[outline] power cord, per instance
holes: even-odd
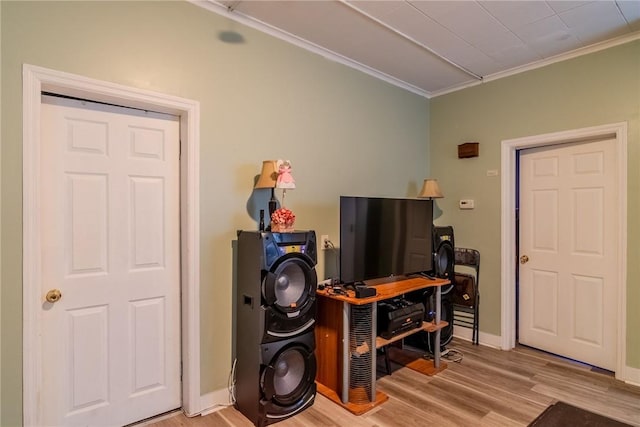
[[[462,352],[456,349],[452,348],[451,349],[447,349],[442,353],[442,357],[448,361],[451,362],[460,363],[463,359],[464,356]]]
[[[441,358],[449,362],[460,363],[463,359],[464,355],[461,351],[453,348],[447,349],[442,350],[440,354]],[[422,357],[428,360],[433,360],[435,354],[428,352]]]
[[[212,406],[201,411],[200,415],[205,416],[226,407],[234,405],[236,402],[236,393],[235,389],[236,383],[236,371],[237,359],[234,359],[231,370],[229,374],[227,387],[229,395],[229,404],[223,404],[219,403]]]
[[[343,290],[334,288],[327,293],[330,295],[337,295],[348,296],[347,292]]]
[[[236,373],[237,357],[233,362],[231,371],[230,372],[228,382],[228,386],[230,405],[234,405],[236,401],[235,387],[236,383]]]
[[[331,240],[327,238],[328,239],[324,239],[323,245],[323,249],[333,251],[337,251],[336,247]],[[335,271],[339,278],[340,275],[339,272],[339,258],[337,254],[334,257],[335,267]]]

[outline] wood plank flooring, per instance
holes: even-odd
[[[496,427],[527,426],[551,403],[560,400],[635,426],[640,426],[640,387],[630,386],[614,379],[612,374],[595,370],[590,367],[522,346],[507,352],[481,346],[473,346],[470,342],[455,339],[447,348],[459,350],[464,356],[460,363],[449,361],[447,370],[431,377],[422,375],[410,369],[392,364],[392,375],[386,375],[382,359],[378,358],[379,366],[377,388],[390,396],[388,401],[361,416],[355,416],[319,394],[312,407],[294,417],[278,423],[278,427],[339,427],[343,426],[356,427],[461,426],[487,426]],[[254,425],[233,407],[228,407],[203,417],[188,418],[180,413],[163,419],[147,422],[144,426],[163,427],[250,427]]]

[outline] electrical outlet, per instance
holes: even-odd
[[[329,236],[327,235],[321,235],[320,240],[322,249],[329,249],[330,247],[330,243]]]

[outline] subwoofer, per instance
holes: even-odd
[[[455,264],[455,254],[454,250],[455,246],[454,238],[453,227],[449,226],[435,226],[433,227],[434,273],[437,278],[444,278],[450,280],[453,284],[455,272],[454,270]]]
[[[287,233],[240,231],[238,235],[236,272],[237,280],[236,303],[235,388],[236,408],[257,426],[265,426],[288,418],[304,410],[313,404],[316,392],[315,380],[316,370],[314,329],[316,312],[316,292],[317,278],[315,267],[318,258],[315,231],[303,231]]]
[[[453,227],[449,226],[433,226],[433,268],[432,275],[439,278],[450,280],[452,284],[441,286],[441,320],[448,322],[447,326],[441,329],[440,339],[441,351],[453,339],[453,293],[455,273],[455,245]],[[425,308],[425,321],[431,322],[435,317],[435,303],[436,297],[434,288],[428,288],[423,291],[413,292],[407,296],[411,301],[424,303]],[[420,332],[405,339],[408,344],[433,354],[435,349],[435,333]]]
[[[449,286],[443,286],[441,290],[441,320],[445,321],[449,324],[440,330],[440,349],[444,350],[445,346],[450,343],[453,337],[453,288]],[[419,293],[412,293],[411,298],[417,302],[422,302],[425,306],[425,321],[430,322],[434,320],[436,316],[436,292],[434,288],[427,288]],[[405,339],[407,343],[412,346],[426,351],[433,355],[436,347],[435,342],[435,333],[420,332],[410,336]]]

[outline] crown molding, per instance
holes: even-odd
[[[547,58],[503,71],[487,75],[483,77],[482,81],[475,81],[455,86],[439,91],[430,92],[431,98],[443,95],[485,83],[521,73],[544,67],[549,65],[600,51],[640,39],[640,30],[632,33],[612,39],[576,49],[572,51],[560,54]]]
[[[467,81],[438,91],[427,91],[330,50],[313,43],[235,10],[231,10],[216,0],[186,0],[195,5],[230,19],[319,55],[331,61],[339,63],[365,73],[371,76],[429,99],[455,92],[485,83],[540,68],[559,62],[596,52],[640,39],[640,31],[635,32],[609,40],[597,43],[523,65],[483,76],[481,80]]]

